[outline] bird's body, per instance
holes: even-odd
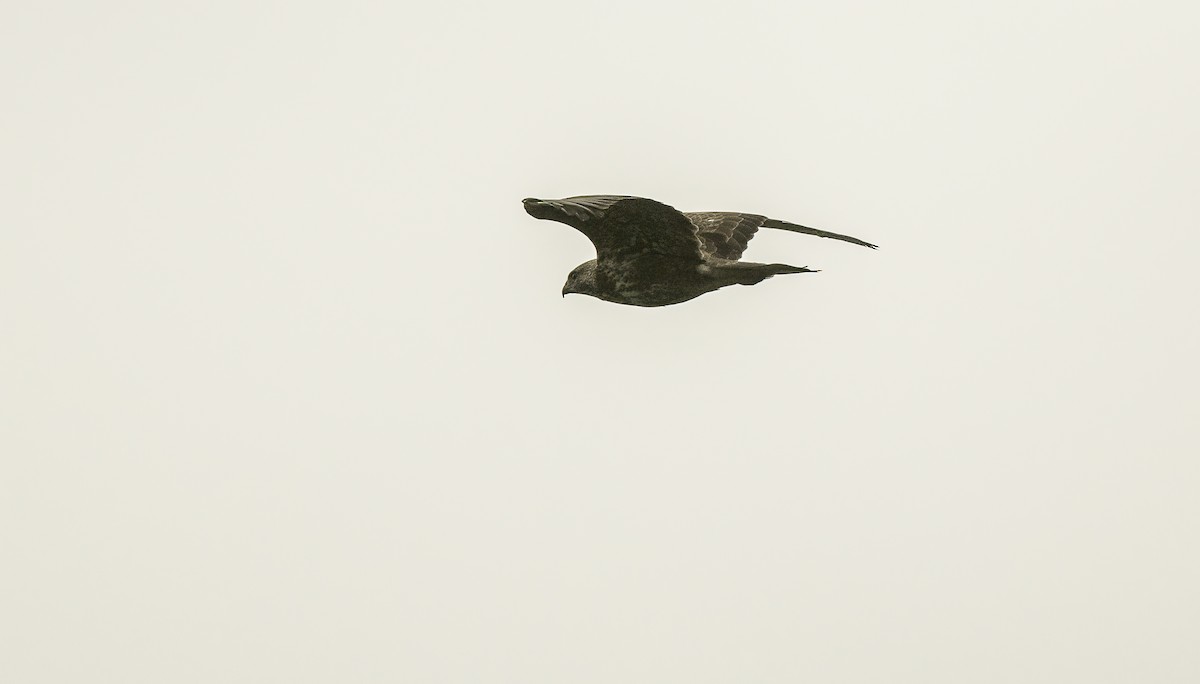
[[[575,278],[568,281],[563,293],[584,293],[613,303],[650,307],[663,306],[685,302],[706,293],[733,284],[753,285],[776,274],[810,272],[807,268],[776,264],[743,263],[710,257],[697,264],[667,255],[651,254],[635,263],[592,260],[575,269]]]
[[[651,307],[680,303],[733,284],[752,285],[778,274],[813,272],[808,268],[788,265],[742,262],[738,260],[759,227],[769,227],[833,238],[875,248],[871,244],[849,236],[813,229],[752,214],[720,212],[682,213],[655,200],[626,196],[585,196],[554,200],[524,199],[525,210],[532,216],[569,224],[587,236],[596,247],[597,258],[580,265],[569,275],[562,294],[579,293],[622,304]]]

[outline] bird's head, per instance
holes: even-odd
[[[563,297],[571,293],[588,295],[593,297],[598,296],[596,284],[596,260],[591,260],[578,266],[569,274],[562,290]]]

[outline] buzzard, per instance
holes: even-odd
[[[684,213],[654,200],[630,196],[596,195],[553,200],[523,199],[524,208],[532,217],[565,223],[587,236],[595,246],[597,258],[581,264],[570,273],[561,294],[578,293],[621,304],[649,307],[677,304],[732,284],[753,285],[778,274],[815,272],[807,267],[738,261],[750,240],[761,226],[846,241],[873,249],[877,246],[853,237],[750,214],[725,212]]]

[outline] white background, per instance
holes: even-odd
[[[1197,12],[1186,2],[918,2],[556,3],[20,3],[2,12],[0,147],[0,452],[0,678],[7,682],[725,683],[730,682],[1200,682],[1200,438],[1198,434],[1200,201]],[[682,209],[751,211],[876,241],[880,251],[776,231],[760,231],[746,257],[823,269],[724,290],[672,308],[640,309],[558,294],[568,271],[593,252],[571,228],[527,217],[519,199],[602,193],[646,195]]]

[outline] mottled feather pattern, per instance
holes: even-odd
[[[766,219],[762,216],[748,214],[724,212],[696,212],[684,214],[695,226],[706,253],[721,258],[735,260],[739,259],[746,249],[749,242]]]

